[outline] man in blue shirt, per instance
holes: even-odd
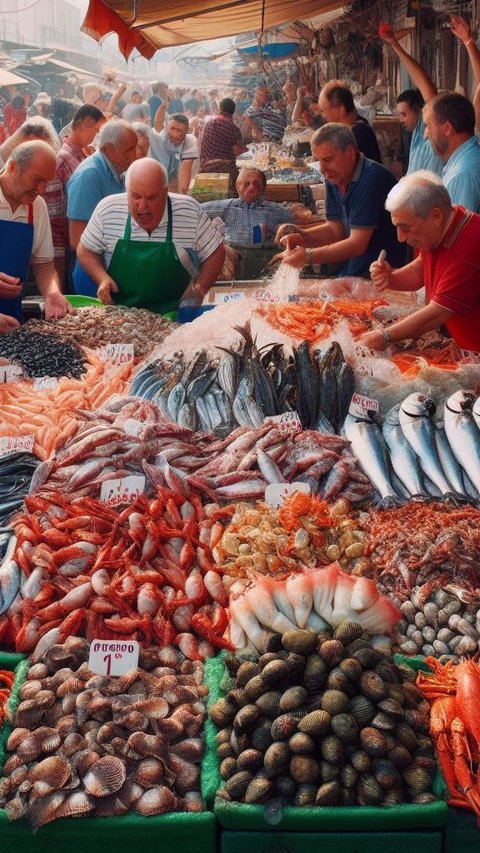
[[[76,251],[80,238],[98,203],[108,195],[124,192],[123,174],[135,159],[136,153],[137,135],[132,126],[124,120],[116,120],[105,123],[99,133],[100,146],[98,150],[79,165],[67,184],[67,216],[69,220],[69,232],[70,246]],[[96,296],[97,287],[83,271],[77,261],[73,273],[73,279],[76,292],[85,295]]]
[[[475,113],[473,105],[466,97],[453,92],[436,96],[424,109],[425,135],[430,141],[433,148],[445,163],[442,174],[444,184],[449,194],[453,204],[458,204],[476,213],[480,213],[480,146],[475,133]]]
[[[359,152],[355,138],[350,128],[345,125],[331,122],[316,131],[311,138],[312,155],[318,160],[326,181],[326,223],[305,231],[297,228],[295,233],[291,234],[291,226],[281,226],[277,233],[277,240],[286,246],[286,251],[277,258],[301,269],[305,264],[342,264],[340,275],[367,277],[370,265],[384,249],[391,267],[399,267],[405,263],[405,248],[398,242],[395,229],[385,208],[386,197],[396,181],[391,172],[382,165],[366,158]]]

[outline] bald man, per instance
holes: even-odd
[[[18,145],[10,155],[0,175],[0,332],[7,332],[18,326],[22,318],[22,289],[31,265],[38,288],[45,301],[45,315],[47,319],[55,319],[63,316],[71,310],[61,291],[58,277],[54,264],[54,254],[50,224],[46,204],[40,194],[45,192],[47,184],[55,177],[56,156],[50,145],[42,141],[30,141]]]
[[[77,252],[78,258],[83,268],[97,284],[99,299],[106,304],[116,303],[149,309],[157,313],[166,313],[177,309],[181,301],[200,302],[220,274],[225,254],[222,238],[196,200],[190,197],[168,192],[168,177],[165,168],[154,159],[142,158],[129,167],[126,177],[127,192],[107,197],[99,203],[81,237]]]

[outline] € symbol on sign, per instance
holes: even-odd
[[[115,655],[115,659],[121,659],[122,655],[121,652],[116,652]]]

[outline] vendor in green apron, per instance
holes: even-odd
[[[143,158],[131,164],[126,175],[127,192],[107,197],[99,203],[82,235],[76,254],[83,268],[97,284],[99,299],[106,304],[116,303],[163,313],[176,310],[181,302],[199,303],[212,285],[216,282],[222,267],[225,253],[222,238],[198,203],[191,197],[168,193],[167,172],[161,164],[151,158]]]

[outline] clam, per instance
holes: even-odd
[[[239,770],[247,770],[253,773],[255,773],[263,764],[264,757],[262,752],[253,748],[249,748],[240,753],[235,763]]]
[[[398,684],[399,680],[399,674],[396,666],[393,661],[383,658],[375,665],[374,670],[383,680],[389,684]]]
[[[244,690],[247,697],[249,701],[254,702],[266,691],[266,685],[261,674],[252,677],[245,685]]]
[[[273,781],[275,786],[275,791],[278,796],[283,797],[293,797],[297,789],[297,786],[294,780],[289,775],[285,774],[281,774],[278,776],[274,777]]]
[[[264,683],[269,686],[276,686],[283,682],[288,678],[290,670],[286,662],[278,658],[275,659],[268,662],[262,670],[261,677]]]
[[[403,716],[403,708],[400,702],[390,696],[385,699],[378,702],[378,706],[379,710],[387,714],[392,718],[396,720],[402,720]]]
[[[426,768],[412,765],[412,766],[405,768],[402,772],[403,779],[409,788],[416,794],[424,793],[430,789],[432,780],[432,773],[427,770]]]
[[[381,731],[372,727],[364,727],[360,732],[360,742],[363,749],[368,755],[374,758],[383,757],[387,751],[387,746],[385,737]]]
[[[339,781],[343,788],[351,788],[355,786],[357,782],[358,778],[358,772],[352,764],[345,764],[340,770],[339,777]]]
[[[423,793],[414,794],[412,797],[412,803],[419,804],[428,804],[436,801],[436,797],[433,793],[429,792],[421,792]]]
[[[398,741],[412,754],[418,746],[418,737],[412,728],[406,722],[399,722],[396,727],[395,731],[395,735]]]
[[[383,802],[383,806],[392,806],[396,805],[401,804],[405,801],[405,796],[403,788],[399,786],[385,792]]]
[[[217,746],[223,743],[229,743],[232,732],[232,727],[227,727],[217,732],[215,739]]]
[[[238,772],[237,759],[233,757],[227,757],[221,761],[219,770],[221,778],[225,781],[229,779]],[[136,780],[137,777],[135,773],[134,779]]]
[[[360,663],[365,670],[376,665],[381,658],[381,653],[369,644],[360,648],[349,655]]]
[[[322,741],[320,747],[321,755],[325,761],[327,761],[333,764],[343,760],[345,752],[343,743],[337,736],[332,734],[333,735],[327,735]]]
[[[319,655],[314,652],[307,657],[305,664],[303,676],[303,682],[306,689],[311,693],[319,692],[325,684],[327,677],[327,672],[325,663]]]
[[[307,755],[293,755],[290,760],[289,768],[291,776],[296,782],[306,784],[315,784],[319,782],[321,778],[320,764],[313,756]]]
[[[394,763],[388,759],[375,759],[372,764],[372,771],[377,781],[383,789],[390,790],[401,784],[401,777]]]
[[[225,785],[225,789],[230,796],[235,800],[240,800],[244,795],[254,775],[248,771],[244,770],[236,773],[227,780]]]
[[[318,806],[322,806],[337,805],[341,799],[341,785],[336,781],[328,781],[330,782],[325,782],[318,788],[315,799],[315,804]]]
[[[380,805],[383,801],[384,793],[382,787],[377,781],[373,774],[363,774],[358,783],[358,800],[361,804],[370,805]]]
[[[217,748],[217,755],[220,760],[222,760],[228,757],[232,757],[235,754],[232,746],[229,742],[225,742],[220,744]]]
[[[278,714],[281,709],[281,705],[282,693],[279,691],[270,690],[259,697],[256,701],[256,705],[264,716],[270,718],[274,719]]]
[[[248,704],[249,700],[248,696],[242,688],[235,688],[227,692],[225,698],[226,702],[231,705],[238,709]]]
[[[363,750],[357,748],[350,756],[350,761],[353,767],[360,773],[364,773],[369,771],[372,765],[372,761],[369,755]]]
[[[282,646],[282,640],[281,635],[275,632],[269,631],[265,631],[264,638],[264,646],[265,652],[273,652],[275,653],[281,650]]]
[[[343,645],[339,640],[332,639],[324,641],[319,649],[319,654],[327,667],[331,668],[336,666],[342,659],[345,653],[345,649]]]
[[[170,789],[163,785],[159,785],[151,788],[144,792],[140,798],[135,802],[135,811],[144,816],[163,814],[167,812],[175,811],[179,804],[179,799]]]
[[[340,766],[337,764],[333,764],[323,759],[320,761],[321,777],[323,782],[328,782],[333,780],[338,779],[340,772]]]
[[[276,722],[277,722],[283,718],[279,718],[270,725],[270,721],[266,721],[255,728],[251,734],[251,746],[261,752],[265,752],[272,743],[274,739],[279,739],[277,732],[273,733],[273,728]],[[248,748],[248,744],[247,746],[244,748]]]
[[[333,634],[333,638],[340,641],[345,647],[363,635],[363,627],[358,623],[346,620],[340,623],[335,629]]]
[[[356,682],[360,679],[363,669],[360,663],[356,659],[352,658],[345,658],[339,662],[339,668],[349,681]]]
[[[402,685],[404,701],[405,705],[409,708],[415,708],[421,703],[424,698],[422,692],[415,686],[417,685],[406,682]]]
[[[231,745],[233,749],[234,753],[237,757],[243,751],[249,747],[250,743],[250,737],[248,733],[239,733],[234,730],[231,737]]]
[[[359,729],[357,721],[351,714],[345,713],[341,713],[331,717],[331,728],[333,733],[346,743],[350,743],[358,739]]]
[[[285,741],[274,741],[268,748],[264,756],[264,768],[269,778],[280,774],[284,772],[288,765],[290,757],[290,751],[288,745]]]
[[[243,733],[252,729],[260,719],[261,715],[260,709],[255,704],[248,704],[241,708],[236,715],[233,722],[234,729],[238,733]]]
[[[387,685],[385,683],[377,673],[372,670],[365,670],[362,674],[358,683],[363,694],[374,702],[378,702],[386,698],[388,691]]]
[[[101,797],[112,794],[119,790],[123,784],[126,778],[126,771],[124,762],[121,759],[114,756],[107,755],[95,762],[83,778],[83,783],[86,790],[94,796]]]
[[[388,714],[381,711],[379,711],[372,720],[371,725],[376,728],[384,732],[393,732],[395,728],[396,724],[396,720]]]
[[[273,739],[278,740],[288,739],[298,730],[302,730],[300,727],[302,720],[306,719],[305,715],[301,721],[297,719],[294,714],[288,713],[280,716],[272,722],[270,731]]]
[[[209,712],[210,718],[217,726],[222,727],[227,726],[232,723],[235,715],[235,708],[230,704],[226,702],[224,698],[222,698],[210,707]]]
[[[258,660],[258,664],[262,673],[264,669],[269,663],[280,660],[279,656],[276,652],[269,651],[260,656]]]
[[[289,676],[290,678],[302,675],[304,671],[305,665],[305,657],[300,654],[290,652],[285,659],[289,672]]]
[[[301,655],[308,655],[314,651],[317,643],[317,635],[312,631],[301,629],[293,629],[285,632],[282,636],[282,643],[283,647],[286,651]]]
[[[298,731],[288,740],[288,746],[291,752],[295,754],[313,754],[316,750],[316,745],[314,740],[306,733]]]
[[[285,690],[280,699],[279,704],[280,710],[287,713],[295,710],[301,708],[304,704],[308,697],[307,689],[299,685],[295,685]]]
[[[299,784],[296,789],[294,800],[294,806],[299,807],[305,807],[314,806],[317,790],[317,786],[314,784]]]
[[[244,798],[245,803],[252,804],[264,802],[269,799],[271,799],[275,791],[274,783],[271,779],[259,777],[255,777],[249,784],[245,792]]]
[[[322,708],[332,716],[347,711],[350,701],[349,697],[341,691],[331,689],[324,692],[322,699]]]
[[[326,711],[322,709],[312,711],[304,716],[298,723],[297,727],[299,732],[304,733],[313,737],[325,735],[324,734],[330,730],[331,715]]]
[[[351,699],[349,709],[350,713],[354,716],[358,724],[362,727],[371,723],[377,712],[375,704],[369,699],[363,695],[359,694]]]
[[[351,657],[354,653],[360,649],[371,648],[369,639],[365,639],[363,636],[353,641],[348,644],[345,649],[345,653],[346,657]]]

